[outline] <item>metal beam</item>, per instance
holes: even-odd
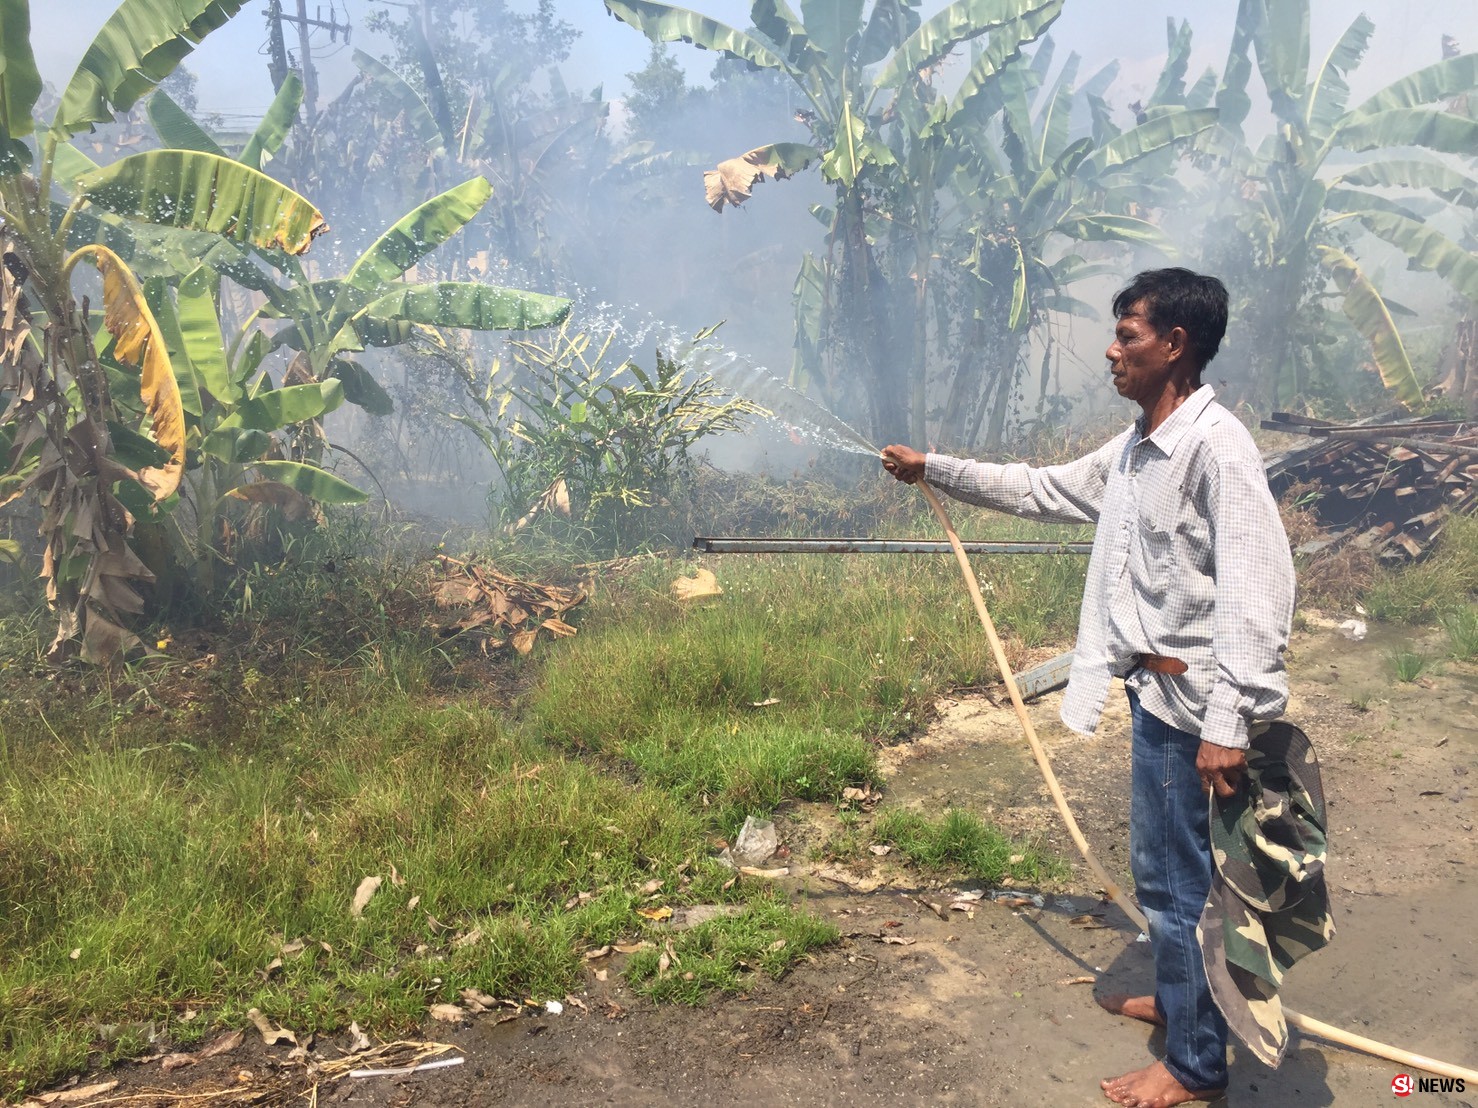
[[[696,536],[693,542],[693,549],[707,553],[871,554],[950,554],[952,549],[948,542],[928,540],[892,540],[865,538],[809,538],[799,539]],[[980,541],[963,543],[966,552],[980,554],[1089,554],[1092,548],[1091,542],[1024,542]]]

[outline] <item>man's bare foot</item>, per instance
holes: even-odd
[[[1225,1090],[1188,1090],[1170,1074],[1162,1062],[1157,1061],[1146,1067],[1115,1078],[1103,1080],[1101,1086],[1108,1099],[1127,1108],[1165,1108],[1190,1102],[1212,1100],[1222,1095]]]
[[[1166,1024],[1157,1010],[1153,996],[1131,996],[1124,994],[1112,994],[1095,998],[1099,1005],[1111,1013],[1139,1020],[1162,1028]]]

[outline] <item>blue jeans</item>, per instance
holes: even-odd
[[[1212,881],[1213,865],[1209,842],[1208,800],[1195,767],[1200,737],[1175,728],[1146,711],[1131,690],[1132,756],[1131,864],[1139,902],[1148,919],[1156,975],[1155,1004],[1166,1025],[1166,1068],[1189,1090],[1221,1089],[1227,1085],[1227,1026],[1210,993],[1195,929]]]

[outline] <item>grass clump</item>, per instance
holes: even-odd
[[[954,879],[976,880],[995,885],[1006,877],[1015,882],[1036,885],[1066,877],[1067,866],[1031,845],[1015,842],[973,814],[962,809],[950,808],[934,820],[912,809],[894,808],[881,812],[872,828],[875,840],[895,845],[911,862]]]
[[[1432,665],[1432,658],[1422,652],[1398,648],[1390,651],[1387,656],[1397,680],[1406,683],[1414,682]]]
[[[1443,618],[1442,623],[1447,633],[1452,657],[1458,660],[1467,661],[1478,657],[1478,605],[1469,604],[1452,612]]]
[[[833,925],[810,915],[793,911],[777,896],[752,901],[741,914],[722,920],[713,920],[677,933],[661,945],[634,953],[627,967],[627,981],[640,993],[658,1000],[696,1004],[710,989],[738,989],[744,973],[758,971],[778,979],[797,958],[838,938],[838,931]]]
[[[1455,517],[1448,520],[1437,548],[1425,561],[1413,566],[1379,571],[1374,584],[1365,596],[1364,606],[1373,618],[1384,621],[1409,624],[1431,622],[1478,601],[1478,516]]]

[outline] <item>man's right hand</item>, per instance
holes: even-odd
[[[901,445],[890,445],[882,450],[883,467],[899,481],[911,484],[916,483],[924,477],[926,456],[909,447]]]

